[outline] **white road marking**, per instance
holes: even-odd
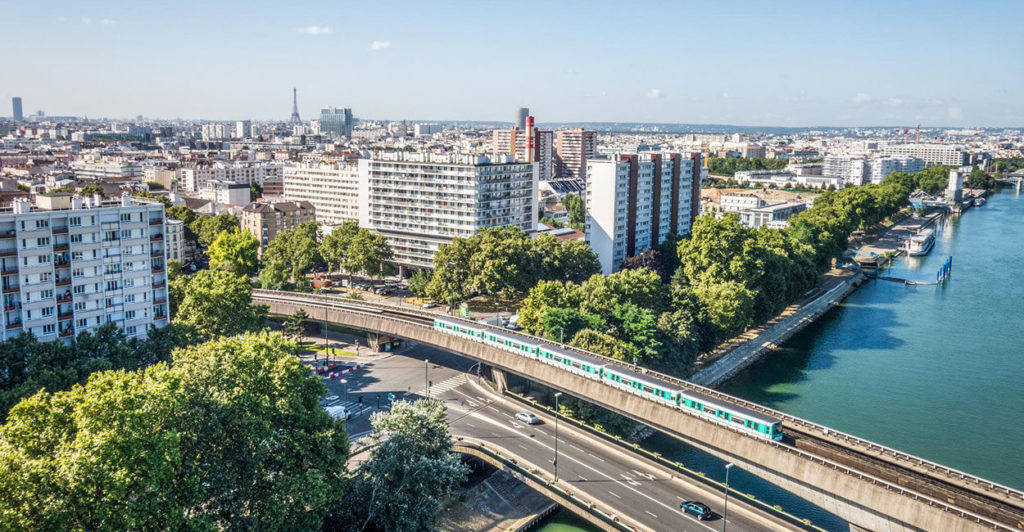
[[[620,499],[622,498],[621,496],[613,492],[610,491],[606,492]]]
[[[657,519],[657,515],[649,511],[645,510],[645,514],[646,513]]]
[[[588,479],[587,479],[581,475],[578,475],[578,479],[581,481],[586,482],[588,482]]]

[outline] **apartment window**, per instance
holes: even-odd
[[[75,234],[70,236],[70,242],[73,243],[81,243],[83,240],[83,235],[81,234]]]
[[[44,317],[49,317],[53,315],[53,307],[46,307],[41,309],[41,315]]]
[[[84,328],[88,326],[88,320],[87,318],[83,318],[76,321],[76,327],[80,328]]]
[[[120,214],[120,220],[123,222],[130,222],[131,220],[131,214],[129,213],[124,213]]]
[[[87,306],[87,302],[83,302],[79,301],[81,302],[76,302],[74,305],[74,310],[78,311],[82,311],[86,310]]]
[[[46,264],[50,263],[51,259],[51,255],[41,255],[37,257],[37,263],[40,264]]]
[[[39,291],[40,296],[40,300],[52,299],[54,297],[54,293],[53,290],[47,289],[49,290],[44,290],[40,292]]]
[[[130,230],[122,230],[120,234],[121,234],[121,238],[126,239],[131,238],[132,236],[132,231]]]
[[[53,324],[47,324],[42,327],[42,334],[44,335],[53,334],[55,331],[55,325]]]
[[[72,271],[72,276],[78,278],[76,277],[80,277],[84,275],[84,269],[82,268],[73,268]]]
[[[50,243],[50,238],[48,237],[40,237],[42,238],[37,238],[36,243],[37,246],[40,247],[48,246]]]
[[[39,229],[48,228],[49,226],[49,220],[36,220],[35,223],[36,228]]]
[[[76,294],[81,294],[85,293],[85,291],[86,285],[78,285],[73,287],[73,293]]]
[[[110,291],[111,290],[118,290],[119,286],[117,281],[107,281],[106,286],[106,290]]]
[[[126,333],[129,335],[135,335],[137,332],[137,326],[130,326],[126,328]]]
[[[70,217],[69,220],[69,225],[72,226],[79,226],[83,223],[81,217],[76,216],[74,217]]]
[[[113,241],[118,240],[118,232],[115,230],[107,230],[109,231],[105,231],[104,237],[104,241]]]
[[[134,310],[127,310],[125,314],[125,318],[129,320],[134,319],[136,315],[136,311]]]

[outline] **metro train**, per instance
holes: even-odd
[[[529,338],[466,321],[437,317],[433,323],[434,329],[443,333],[470,339],[557,367],[563,370],[595,380],[609,386],[616,387],[722,425],[733,428],[757,438],[781,441],[783,434],[780,420],[740,406],[729,404],[701,393],[681,389],[633,371],[619,367],[602,360],[537,342]]]

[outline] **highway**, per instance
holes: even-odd
[[[400,354],[389,355],[369,363],[345,380],[349,403],[362,394],[366,408],[374,411],[377,393],[393,393],[400,398],[414,399],[425,395],[424,382],[428,370],[432,397],[444,401],[448,407],[452,434],[493,444],[530,461],[549,475],[553,475],[554,439],[554,419],[547,414],[495,394],[485,387],[472,381],[472,361],[426,346],[405,347]],[[716,514],[722,514],[722,494],[690,480],[678,478],[669,470],[562,421],[559,425],[559,477],[566,488],[617,510],[624,520],[641,529],[683,531],[719,531],[723,524],[720,517],[702,522],[681,513],[679,503],[684,500],[699,500],[709,505]],[[736,531],[799,530],[773,516],[769,516],[730,496],[727,529]],[[366,412],[350,421],[350,434],[358,435],[369,430]],[[543,423],[527,426],[513,417],[518,411],[532,411]],[[327,379],[331,395],[341,395],[341,381]],[[423,360],[430,359],[429,371]]]

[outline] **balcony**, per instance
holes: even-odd
[[[0,257],[7,257],[14,256],[18,255],[16,250],[8,250],[6,251],[0,251]]]
[[[58,314],[58,320],[60,320],[71,319],[73,316],[73,312],[69,311],[69,312]]]
[[[61,286],[70,285],[71,283],[71,279],[69,278],[65,278],[63,279],[59,279],[55,282],[56,286]]]
[[[69,244],[65,243],[61,244],[55,244],[53,248],[55,252],[56,251],[68,251],[69,249]]]
[[[15,231],[7,231],[7,232],[0,234],[0,239],[13,238],[17,237]]]
[[[4,311],[13,311],[19,309],[20,305],[10,304],[4,306]]]
[[[9,269],[5,269],[1,271],[0,270],[0,275],[15,275],[18,273],[18,269],[15,267],[16,268]]]
[[[5,294],[18,292],[20,287],[16,286],[15,287],[11,287],[3,288],[1,292]]]
[[[164,299],[156,299],[158,300],[154,300],[153,303],[154,305],[158,305],[166,303],[166,300]]]
[[[164,253],[162,249],[158,251],[154,251],[150,253],[151,258],[157,258],[162,257]]]
[[[66,292],[66,293],[62,295],[58,295],[56,301],[59,303],[67,303],[72,301],[72,296],[70,292]]]
[[[161,241],[163,240],[163,236],[162,234],[158,234],[150,237],[150,241],[152,242]]]
[[[158,273],[163,273],[164,271],[163,267],[162,266],[160,267],[156,267],[152,268],[151,273],[155,274]]]
[[[69,328],[67,330],[60,332],[59,336],[62,337],[68,337],[73,335],[74,334],[73,330]]]
[[[165,285],[166,284],[162,281],[158,282],[156,282],[152,284],[152,288],[154,289],[163,288]]]
[[[152,226],[158,226],[163,224],[163,221],[161,220],[152,220],[148,223]]]
[[[68,228],[64,227],[66,228],[56,228],[52,230],[53,235],[54,234],[67,234],[68,232]]]
[[[17,321],[9,323],[6,325],[6,329],[13,329],[21,327],[21,323],[20,321]]]

